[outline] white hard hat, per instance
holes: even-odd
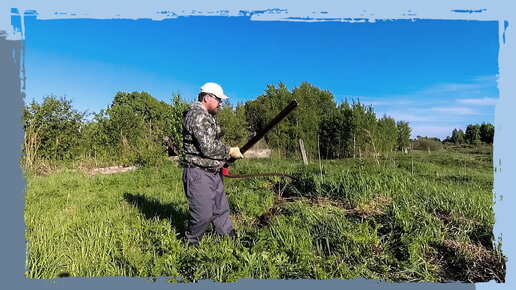
[[[208,82],[201,87],[201,92],[205,93],[209,93],[214,95],[220,99],[227,99],[229,98],[225,95],[224,95],[222,87],[216,83]]]

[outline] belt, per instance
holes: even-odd
[[[184,164],[183,168],[197,168],[201,169],[210,173],[216,174],[221,172],[220,169],[216,169],[210,168],[201,167],[191,164]]]

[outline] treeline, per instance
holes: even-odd
[[[478,145],[482,143],[488,144],[492,144],[494,140],[494,133],[495,129],[493,124],[483,122],[481,125],[477,124],[471,124],[466,127],[466,131],[459,129],[454,129],[451,135],[442,141],[446,143],[463,144],[469,144]]]
[[[252,100],[234,105],[226,101],[216,116],[223,130],[223,141],[233,146],[241,146],[254,134],[260,130],[292,100],[296,99],[301,105],[282,122],[266,135],[261,145],[271,149],[279,157],[299,157],[299,139],[303,140],[309,158],[320,158],[324,159],[377,156],[396,150],[406,150],[412,147],[411,128],[407,122],[397,121],[386,115],[378,117],[373,107],[354,100],[337,103],[332,93],[304,82],[290,91],[283,83],[267,86],[263,94]],[[23,122],[25,131],[24,160],[29,167],[37,161],[63,161],[89,159],[128,164],[155,164],[164,161],[165,151],[163,137],[169,137],[175,148],[181,150],[181,128],[183,113],[189,104],[179,93],[173,94],[169,102],[159,101],[146,92],[118,92],[109,106],[98,113],[89,114],[74,109],[70,100],[62,97],[48,96],[41,103],[31,102],[24,107]],[[460,129],[449,138],[455,142],[487,142],[494,132],[486,123],[469,128],[461,139]]]
[[[265,137],[266,143],[273,149],[277,150],[280,156],[298,156],[299,149],[298,140],[302,139],[309,157],[315,158],[320,154],[324,159],[335,158],[374,156],[395,150],[408,148],[410,144],[410,136],[411,130],[407,122],[400,121],[396,122],[392,117],[384,116],[378,119],[372,106],[367,106],[357,101],[336,103],[333,94],[327,90],[322,90],[304,81],[297,87],[289,91],[283,83],[279,83],[278,86],[268,85],[264,93],[253,100],[245,103],[244,109],[249,132],[258,132],[292,100],[296,99],[301,105]]]
[[[434,137],[418,136],[411,141],[411,150],[416,150],[435,151],[442,150],[451,146],[458,147],[475,147],[485,145],[492,145],[494,140],[494,133],[495,129],[493,124],[483,122],[481,125],[477,124],[469,124],[466,128],[465,132],[461,129],[455,128],[452,132],[451,136],[447,136],[442,142],[439,138]]]
[[[156,164],[162,161],[164,150],[162,137],[167,136],[175,143],[179,143],[181,139],[182,113],[189,104],[178,94],[173,94],[170,104],[156,99],[146,92],[134,92],[130,93],[118,92],[109,106],[98,113],[91,115],[74,109],[71,101],[63,97],[46,96],[41,104],[34,101],[24,107],[23,120],[25,135],[23,152],[25,165],[30,168],[38,161],[67,161],[85,159],[90,159],[127,164]]]

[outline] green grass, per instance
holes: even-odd
[[[379,167],[373,159],[352,159],[323,161],[322,172],[318,163],[302,166],[300,160],[240,160],[230,170],[235,173],[282,172],[298,175],[299,181],[276,177],[244,179],[224,179],[232,212],[232,219],[238,236],[235,241],[209,232],[197,248],[189,248],[183,238],[188,208],[181,181],[181,170],[171,163],[155,167],[144,167],[126,173],[90,176],[78,171],[62,170],[45,177],[28,174],[25,215],[27,244],[27,277],[43,279],[71,276],[101,276],[170,277],[170,282],[184,282],[211,279],[217,281],[235,281],[241,278],[274,279],[307,278],[322,279],[362,277],[390,281],[446,281],[451,280],[474,281],[503,280],[505,273],[505,259],[498,246],[494,246],[492,233],[494,221],[492,194],[493,178],[492,161],[487,153],[444,152],[416,152],[395,154],[382,158]]]

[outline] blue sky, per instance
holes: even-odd
[[[134,20],[101,20],[95,19],[41,20],[25,18],[25,34],[26,101],[39,101],[46,95],[52,94],[72,99],[74,107],[82,111],[97,112],[109,105],[117,91],[146,91],[158,99],[169,102],[172,93],[178,91],[189,100],[193,99],[204,82],[211,81],[220,83],[233,103],[253,99],[262,94],[267,84],[284,82],[290,90],[305,81],[333,93],[337,102],[354,99],[373,106],[379,118],[385,113],[397,120],[409,121],[414,136],[419,135],[445,138],[455,128],[465,129],[468,124],[487,122],[494,123],[494,108],[499,95],[497,86],[499,41],[498,36],[498,23],[493,21],[435,20],[389,20],[363,23],[329,22],[250,21],[247,17],[199,16],[155,21],[146,19]]]

